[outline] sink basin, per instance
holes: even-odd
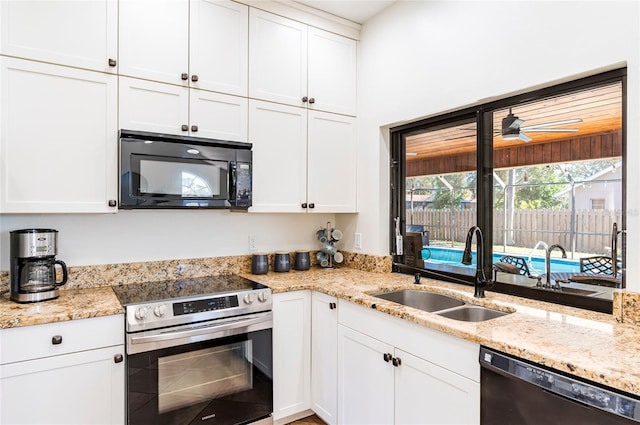
[[[465,305],[464,302],[455,298],[439,294],[417,290],[401,290],[397,291],[372,295],[378,298],[390,301],[410,307],[429,312],[433,312],[448,309]]]
[[[444,311],[437,314],[441,316],[460,321],[475,322],[480,322],[508,315],[509,313],[478,306],[466,305],[465,306]]]

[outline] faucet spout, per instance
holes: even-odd
[[[613,278],[617,278],[617,272],[618,274],[617,265],[617,246],[618,234],[622,232],[618,231],[617,224],[615,221],[613,224],[611,239],[611,249],[612,271]]]
[[[546,283],[545,287],[550,289],[551,285],[550,272],[550,266],[551,260],[550,256],[552,251],[556,249],[559,249],[562,253],[562,258],[567,258],[565,249],[560,245],[559,244],[555,244],[550,246],[546,249]],[[559,285],[558,288],[559,290]]]
[[[465,243],[465,248],[463,253],[462,264],[468,265],[472,264],[472,252],[471,247],[474,234],[476,237],[476,245],[477,257],[476,272],[474,280],[474,297],[481,298],[485,298],[484,289],[490,282],[486,277],[484,270],[484,244],[482,231],[478,226],[474,226],[469,229]]]

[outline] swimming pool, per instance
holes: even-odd
[[[422,251],[422,257],[425,263],[440,264],[448,264],[452,265],[472,268],[476,268],[476,252],[472,252],[472,264],[467,266],[461,263],[463,253],[462,249],[436,247],[425,247]],[[551,272],[555,272],[580,273],[579,261],[575,260],[557,258],[551,258]],[[541,257],[532,257],[531,260],[534,270],[529,270],[533,274],[545,274],[545,259]],[[502,253],[494,253],[492,257],[492,263],[499,262],[501,257],[508,254]],[[528,264],[528,255],[521,255],[525,260]]]

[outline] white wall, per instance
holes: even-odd
[[[389,254],[388,221],[389,144],[387,127],[495,98],[582,76],[626,62],[628,69],[628,160],[631,165],[640,159],[640,69],[640,9],[638,1],[615,2],[608,1],[399,1],[363,25],[359,50],[358,100],[359,132],[359,215],[337,217],[339,227],[363,234],[363,253]],[[640,195],[629,189],[627,204],[628,259],[640,253]],[[627,286],[640,291],[640,264],[629,264]],[[640,187],[640,168],[628,167],[628,188]]]
[[[319,249],[320,245],[315,236],[316,230],[326,225],[327,221],[335,222],[332,214],[258,214],[212,210],[161,211],[149,210],[120,211],[116,214],[34,215],[0,215],[0,270],[9,270],[9,231],[23,228],[40,227],[58,229],[58,258],[66,262],[68,266],[105,264],[249,254],[248,247],[248,235],[256,235],[258,251],[273,252],[280,250]]]

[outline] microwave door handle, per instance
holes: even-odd
[[[229,165],[230,172],[229,175],[229,197],[230,201],[236,201],[237,179],[237,163],[233,160]]]

